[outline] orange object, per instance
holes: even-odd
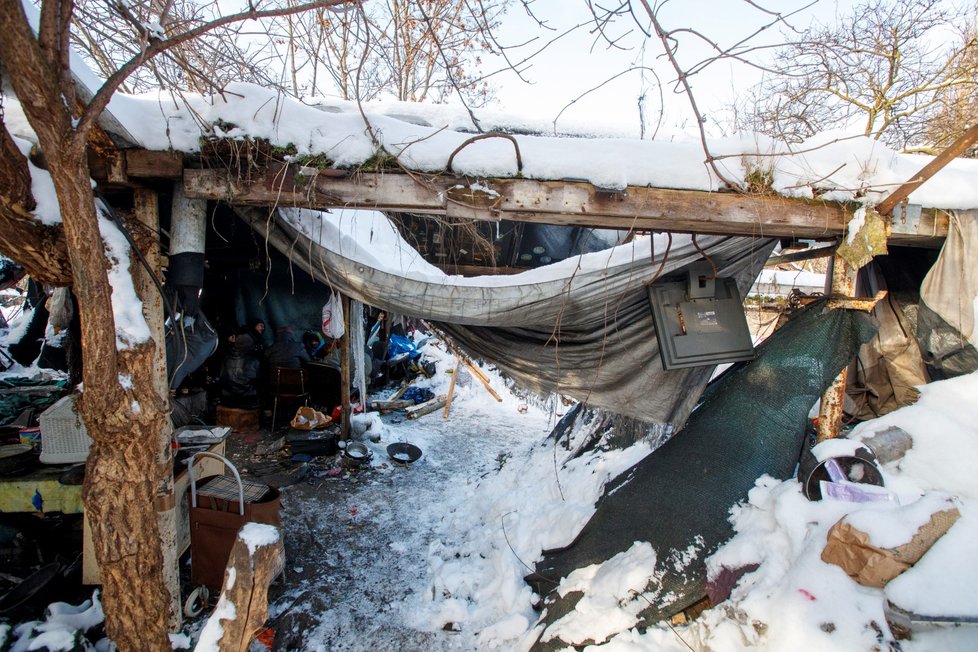
[[[269,650],[273,649],[275,638],[275,630],[270,627],[265,627],[260,629],[255,633],[254,640],[262,644]]]

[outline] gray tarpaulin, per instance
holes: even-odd
[[[682,425],[712,372],[712,367],[667,371],[661,368],[645,283],[655,278],[665,252],[660,239],[654,260],[648,238],[604,252],[588,254],[540,269],[504,277],[490,276],[464,279],[441,274],[397,272],[383,260],[371,259],[368,243],[357,244],[337,233],[334,215],[295,209],[280,209],[274,219],[261,211],[238,208],[238,212],[276,248],[315,278],[360,301],[390,311],[439,322],[439,326],[469,352],[496,364],[522,386],[542,393],[556,391],[594,406],[646,421]],[[697,245],[709,255],[722,276],[736,276],[742,294],[748,290],[774,244],[771,240],[740,237],[700,236]],[[702,258],[688,236],[676,236],[660,273],[665,277]]]

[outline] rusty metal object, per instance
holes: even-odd
[[[817,441],[837,437],[841,426],[848,369],[843,370],[821,397],[818,421]],[[833,258],[831,291],[834,296],[852,297],[855,292],[856,275],[855,271],[843,258],[836,254]]]
[[[887,296],[887,290],[880,290],[873,298],[858,298],[846,296],[833,296],[828,300],[826,305],[827,309],[837,309],[841,308],[869,312],[875,308],[876,304]]]

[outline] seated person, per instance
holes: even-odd
[[[287,326],[276,328],[275,342],[267,349],[266,356],[267,364],[270,374],[274,375],[275,369],[279,367],[292,368],[300,368],[312,359],[303,345],[297,341],[291,328]]]
[[[254,352],[254,343],[250,335],[243,333],[235,336],[221,367],[220,382],[222,403],[231,407],[254,408],[260,403],[259,388],[261,362]]]
[[[329,348],[327,339],[318,331],[307,330],[303,333],[302,340],[303,345],[312,361],[320,361],[328,352]]]

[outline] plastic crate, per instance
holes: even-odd
[[[59,464],[84,462],[87,458],[92,441],[82,420],[75,409],[73,394],[60,399],[38,417],[41,433],[41,445],[40,462],[47,464]]]

